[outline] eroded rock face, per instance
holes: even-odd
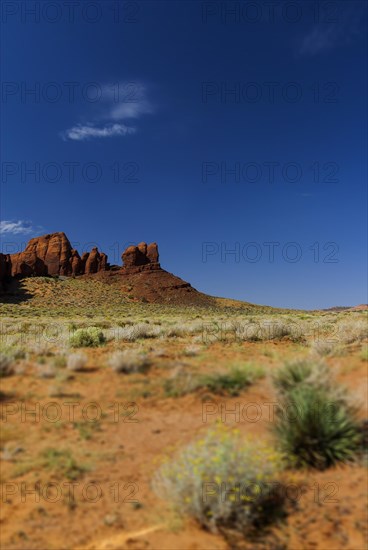
[[[148,270],[155,270],[160,269],[158,247],[156,243],[147,244],[142,242],[135,246],[130,246],[123,252],[122,257],[123,265],[122,270],[125,272],[138,272]]]
[[[95,247],[89,252],[84,252],[81,257],[77,250],[72,248],[71,244],[64,232],[58,232],[31,239],[23,252],[9,255],[0,254],[0,289],[4,289],[5,283],[13,277],[46,276],[69,276],[90,275],[110,270],[107,255],[101,252]],[[122,274],[139,273],[143,271],[156,271],[160,270],[158,247],[156,243],[149,244],[142,242],[135,246],[129,246],[122,255],[123,265],[120,271]]]
[[[71,250],[71,254],[70,263],[72,276],[76,276],[82,274],[84,270],[82,270],[82,261],[78,252],[75,248]]]
[[[65,234],[60,232],[31,239],[23,252],[11,255],[12,273],[13,276],[22,276],[67,275],[71,275],[71,268],[70,261],[72,248],[70,243]]]
[[[63,232],[59,232],[31,239],[23,252],[6,256],[1,254],[4,258],[0,260],[1,273],[5,271],[14,277],[41,276],[73,276],[96,273],[100,271],[108,270],[107,255],[98,252],[97,248],[93,248],[90,253],[84,253],[81,258],[77,250],[73,249],[69,240]],[[0,281],[5,280],[5,276],[0,275]]]

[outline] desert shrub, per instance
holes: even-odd
[[[300,323],[293,322],[277,319],[258,321],[249,318],[247,322],[232,323],[229,329],[234,331],[235,338],[244,341],[265,341],[279,339],[286,337],[294,341],[299,341],[303,339],[302,328]]]
[[[200,381],[200,385],[207,388],[211,392],[218,394],[228,394],[233,396],[237,396],[245,388],[264,376],[264,371],[261,367],[248,363],[248,364],[231,366],[227,372],[212,373],[208,375],[203,376]]]
[[[318,341],[313,341],[311,345],[311,352],[316,355],[321,357],[328,356],[332,355],[336,353],[338,349],[338,346],[336,342],[325,340],[316,340]]]
[[[283,499],[274,489],[278,474],[283,468],[283,456],[261,442],[242,439],[236,430],[230,431],[223,427],[208,430],[203,438],[187,446],[172,459],[167,459],[156,473],[153,480],[153,488],[159,497],[168,500],[180,514],[184,513],[196,519],[202,527],[215,531],[223,527],[235,528],[243,533],[254,526],[261,527],[280,514],[283,508]]]
[[[77,329],[70,337],[69,342],[72,347],[96,347],[100,346],[104,344],[106,340],[103,334],[99,328],[95,327],[91,327],[83,329]]]
[[[182,325],[174,325],[164,330],[164,333],[166,337],[180,337],[185,335],[186,333],[185,327]]]
[[[323,470],[339,462],[346,462],[352,460],[358,451],[360,446],[359,423],[357,419],[357,410],[340,391],[334,392],[332,388],[325,385],[311,382],[309,378],[305,378],[305,382],[299,380],[296,384],[283,394],[277,414],[274,430],[281,449],[297,467],[308,466]]]
[[[139,339],[152,338],[158,337],[161,333],[161,329],[158,327],[152,327],[146,323],[138,323],[138,324],[127,326],[121,329],[116,336],[116,338],[128,341],[135,341]]]
[[[133,373],[142,372],[146,371],[150,364],[150,361],[146,354],[135,350],[126,350],[122,351],[118,351],[111,355],[108,362],[109,366],[116,372],[123,373]]]
[[[186,369],[182,367],[177,367],[174,371],[170,377],[164,381],[163,385],[164,391],[166,397],[179,397],[195,391],[199,388],[200,384],[198,377],[193,376],[193,373]]]
[[[13,358],[3,353],[0,353],[0,377],[11,376],[14,372],[14,363]]]
[[[293,389],[300,384],[305,382],[308,377],[312,374],[314,366],[312,362],[305,360],[300,360],[287,363],[273,374],[272,379],[274,386],[279,392],[284,393]]]
[[[71,353],[67,358],[66,365],[68,370],[73,371],[77,371],[82,369],[86,364],[88,359],[86,355],[82,353]]]
[[[348,321],[342,322],[338,324],[338,331],[339,341],[340,341],[346,344],[352,344],[350,343],[360,342],[364,340],[368,337],[367,322],[362,320],[352,320]]]

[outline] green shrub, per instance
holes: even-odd
[[[96,327],[90,327],[85,329],[78,329],[71,335],[69,340],[71,347],[97,347],[102,345],[105,343],[106,339],[100,329]]]
[[[334,392],[332,388],[311,384],[299,383],[283,395],[277,415],[274,430],[281,449],[297,467],[308,466],[323,470],[339,462],[351,461],[359,450],[361,442],[361,436],[355,408],[351,405],[341,392]]]
[[[218,394],[228,394],[232,396],[237,396],[245,388],[264,376],[264,372],[262,368],[251,364],[246,364],[242,365],[236,365],[229,368],[228,372],[216,373],[210,374],[203,377],[200,382],[200,386],[205,387],[211,392]]]
[[[272,377],[273,383],[277,390],[282,393],[290,391],[300,384],[305,382],[308,377],[312,374],[314,366],[310,361],[302,360],[300,361],[294,361],[286,364],[275,372]]]
[[[191,444],[183,450],[173,459],[167,459],[156,473],[153,480],[153,488],[158,496],[171,502],[173,506],[180,514],[185,513],[194,518],[205,528],[215,531],[222,527],[235,528],[243,533],[254,526],[261,527],[279,515],[283,509],[283,499],[280,491],[276,491],[277,477],[283,466],[283,456],[261,442],[242,439],[236,430],[230,431],[223,426],[208,431],[202,439]]]

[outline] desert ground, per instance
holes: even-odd
[[[197,305],[161,304],[137,297],[133,284],[123,289],[95,278],[33,277],[21,281],[16,288],[1,299],[1,548],[12,550],[162,549],[173,550],[277,549],[363,550],[367,544],[367,478],[364,449],[367,411],[367,311],[363,308],[311,312],[284,310],[221,299]],[[331,448],[302,454],[296,444],[293,455],[285,450],[285,433],[294,438],[289,422],[275,430],[288,389],[281,373],[306,373],[307,390],[324,391],[337,406],[335,422],[341,422],[341,432],[325,435]],[[256,488],[238,500],[232,484],[240,478]],[[262,500],[257,495],[264,482],[275,482],[277,489]],[[349,417],[339,417],[342,408]]]

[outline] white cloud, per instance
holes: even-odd
[[[89,121],[83,124],[77,124],[61,133],[61,137],[66,140],[82,141],[95,138],[101,138],[117,136],[126,136],[132,134],[136,131],[136,127],[125,125],[125,120],[140,119],[143,115],[152,113],[154,109],[151,103],[147,98],[147,92],[145,87],[142,83],[136,82],[125,82],[112,85],[104,84],[101,88],[101,107],[100,112],[95,114]]]
[[[7,234],[12,234],[16,235],[23,234],[29,234],[35,231],[31,222],[20,220],[16,221],[0,221],[0,233]]]
[[[97,127],[92,125],[77,125],[63,132],[62,137],[66,139],[81,141],[87,140],[93,138],[97,138],[117,136],[125,136],[131,134],[135,132],[135,128],[130,127],[120,124],[111,124],[106,126],[101,127]]]

